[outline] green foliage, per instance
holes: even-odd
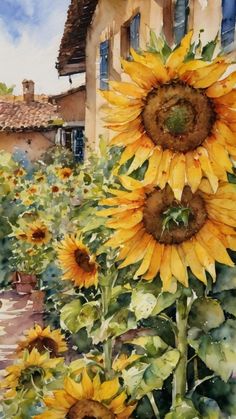
[[[2,82],[0,82],[0,96],[3,96],[12,95],[15,87],[15,85],[13,85],[9,87],[4,83]]]
[[[202,418],[195,408],[191,400],[186,399],[184,400],[179,400],[179,401],[176,405],[165,417],[165,419],[202,419]]]
[[[191,327],[196,327],[206,332],[221,325],[225,321],[224,313],[218,301],[210,298],[200,298],[195,300],[191,308],[189,319],[189,323]]]

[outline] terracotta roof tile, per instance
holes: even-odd
[[[51,128],[56,125],[54,121],[60,118],[56,107],[48,103],[32,102],[28,104],[25,102],[14,102],[0,101],[0,131],[13,131],[46,130]]]

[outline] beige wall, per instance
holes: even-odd
[[[90,144],[97,148],[99,135],[102,134],[109,138],[111,134],[103,126],[102,118],[103,114],[99,109],[104,102],[98,93],[99,85],[99,44],[106,39],[110,39],[111,52],[110,61],[110,74],[109,78],[112,80],[127,80],[127,76],[122,73],[120,62],[121,26],[139,11],[141,15],[140,42],[140,46],[144,50],[149,40],[149,32],[151,28],[159,35],[163,25],[163,7],[165,0],[100,0],[96,9],[87,37],[87,45],[86,54],[87,58],[86,69],[86,87],[87,91],[86,104],[85,127],[85,134],[88,139]],[[214,39],[221,26],[221,0],[210,0],[206,3],[195,0],[190,0],[190,6],[189,29],[194,29],[194,39],[197,41],[200,29],[204,29],[201,38],[203,45]]]
[[[55,131],[52,131],[43,133],[38,132],[8,133],[0,132],[0,150],[5,150],[12,153],[17,149],[19,149],[27,153],[27,155],[31,161],[37,159],[50,147],[54,144]],[[29,140],[32,142],[29,145]]]
[[[72,121],[84,121],[85,119],[85,94],[86,96],[85,90],[86,89],[82,90],[60,98],[58,98],[55,100],[59,108],[60,114],[63,120],[67,122]]]

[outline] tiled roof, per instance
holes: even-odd
[[[56,107],[49,103],[35,102],[27,103],[22,101],[16,102],[11,102],[0,100],[0,131],[11,131],[50,130],[54,126],[58,125],[58,121],[60,118]]]
[[[67,19],[65,24],[64,33],[61,42],[58,59],[56,66],[60,76],[78,73],[85,72],[85,57],[86,41],[87,31],[91,21],[98,2],[98,0],[72,0],[67,13]]]

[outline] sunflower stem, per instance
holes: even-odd
[[[182,296],[177,300],[176,309],[176,321],[177,329],[176,346],[180,354],[180,358],[174,373],[173,385],[172,406],[173,408],[176,403],[177,399],[184,399],[187,389],[187,354],[188,350],[187,335],[188,313],[189,313],[186,296]]]
[[[106,378],[109,379],[113,378],[112,377],[112,338],[108,338],[105,342],[103,347],[104,351],[104,362]],[[111,294],[112,288],[108,285],[107,286],[103,286],[101,287],[102,297],[103,315],[103,319],[104,321],[107,314],[109,309],[109,305],[111,298]]]
[[[152,392],[148,393],[147,392],[147,396],[151,405],[154,415],[155,413],[155,418],[158,419],[160,418],[160,415],[159,410],[157,406]]]

